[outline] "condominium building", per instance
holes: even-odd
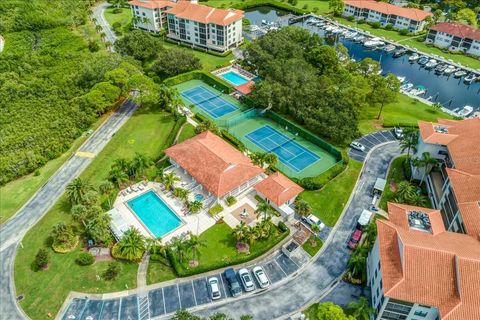
[[[480,29],[465,25],[460,23],[448,22],[442,22],[431,27],[427,36],[426,42],[442,48],[447,48],[453,51],[462,51],[470,55],[480,56]]]
[[[382,320],[480,320],[480,243],[478,239],[469,235],[446,231],[440,210],[388,203],[388,219],[376,219],[378,235],[374,246],[367,259],[367,280],[371,290],[372,305],[377,312],[372,318]]]
[[[424,152],[428,152],[431,157],[438,159],[438,163],[426,176],[423,167],[412,167],[412,173],[415,179],[424,179],[431,202],[433,207],[440,210],[445,228],[450,231],[464,233],[476,238],[480,236],[480,118],[462,120],[446,120],[440,119],[435,123],[420,121],[418,122],[420,134],[416,154],[412,156],[421,158]]]
[[[186,0],[173,1],[159,0],[134,0],[129,2],[134,16],[134,27],[154,32],[158,32],[162,29],[166,30],[167,37],[173,40],[189,44],[192,46],[223,52],[240,45],[243,41],[242,28],[242,19],[244,15],[243,11],[231,9],[220,9],[198,4],[195,0],[190,1]]]
[[[419,9],[402,7],[384,2],[379,2],[372,0],[344,0],[344,7],[343,16],[347,17],[352,16],[359,20],[364,20],[370,22],[378,22],[385,26],[390,24],[397,29],[406,29],[412,32],[417,32],[423,30],[427,17],[434,16],[430,13]]]

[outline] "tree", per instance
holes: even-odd
[[[298,214],[304,217],[308,216],[311,212],[312,210],[310,206],[306,201],[299,199],[298,198],[295,202],[295,209]]]
[[[139,177],[144,175],[146,169],[152,165],[153,161],[147,156],[143,154],[136,152],[134,157],[130,164],[130,173],[136,177]]]
[[[258,229],[255,228],[251,226],[249,226],[246,231],[245,238],[244,238],[248,243],[251,246],[259,237]]]
[[[93,219],[89,220],[86,226],[86,234],[97,243],[109,244],[113,241],[112,236],[110,230],[110,226],[112,218],[107,212],[100,211]]]
[[[120,265],[116,262],[110,262],[108,265],[107,269],[105,270],[103,274],[103,278],[108,281],[112,281],[116,279],[121,270],[121,269]]]
[[[259,166],[263,168],[266,161],[266,157],[267,153],[259,152],[253,152],[255,153],[251,153],[250,157],[252,161],[253,164]]]
[[[271,169],[271,168],[275,167],[278,162],[278,158],[276,154],[272,153],[266,153],[264,157],[264,161],[267,166],[267,167]]]
[[[146,245],[144,236],[136,229],[132,227],[124,233],[120,241],[116,245],[115,249],[116,253],[120,257],[126,260],[133,261],[140,261],[146,249]]]
[[[189,202],[187,206],[189,210],[192,214],[195,214],[199,212],[203,209],[203,203],[201,201],[195,200],[196,201]]]
[[[152,66],[152,70],[162,79],[174,76],[183,73],[202,68],[201,62],[192,52],[182,48],[174,48],[166,50],[160,51],[157,59]]]
[[[101,195],[106,195],[113,191],[114,187],[114,186],[110,181],[106,180],[100,184],[98,188]]]
[[[176,198],[177,197],[183,201],[186,201],[188,197],[188,190],[181,188],[178,187],[173,190],[173,193]]]
[[[370,306],[366,297],[365,296],[361,296],[358,301],[359,302],[351,302],[347,305],[346,309],[348,314],[352,316],[357,320],[369,320],[371,315],[374,315],[376,310]]]
[[[56,252],[66,252],[71,251],[76,243],[77,237],[75,234],[73,225],[67,225],[63,222],[60,222],[52,227],[51,235],[53,240],[52,247]]]
[[[255,212],[257,214],[257,218],[262,218],[262,220],[267,220],[271,218],[273,214],[274,210],[273,207],[264,200],[257,202],[257,206]]]
[[[191,232],[188,240],[187,243],[188,248],[192,251],[193,255],[192,259],[194,262],[198,262],[199,250],[200,247],[204,247],[206,246],[205,241],[201,239],[198,235],[193,235]]]
[[[112,167],[109,173],[109,178],[112,182],[116,183],[119,188],[121,185],[129,180],[128,174],[123,171],[119,168],[115,166],[113,167]]]
[[[355,320],[353,317],[345,315],[344,311],[341,307],[330,302],[327,302],[320,304],[317,306],[316,313],[316,319],[319,320]]]
[[[362,280],[365,279],[366,269],[366,255],[365,248],[364,250],[361,246],[355,248],[348,261],[348,267],[349,267],[351,271],[353,276],[360,276]]]
[[[412,197],[416,192],[415,188],[407,181],[402,181],[397,185],[397,189],[395,193],[397,198],[398,202],[406,202],[406,199],[408,199]]]
[[[171,319],[172,320],[202,320],[202,318],[198,316],[192,314],[188,311],[184,309],[178,309]]]
[[[160,96],[160,86],[154,82],[151,78],[142,74],[137,74],[130,77],[127,84],[127,88],[129,91],[133,90],[134,94],[131,99],[136,103],[144,107],[151,107],[159,104]]]
[[[82,223],[85,227],[86,224],[86,221],[90,215],[90,211],[87,208],[87,207],[81,204],[78,204],[73,206],[72,207],[70,211],[70,212],[75,220]]]
[[[115,6],[116,6],[117,10],[118,9],[126,5],[126,0],[110,0],[110,3]]]
[[[421,163],[423,164],[424,170],[420,183],[420,185],[422,185],[425,178],[438,163],[438,160],[435,158],[431,157],[431,154],[428,152],[423,152],[422,154]]]
[[[164,174],[163,178],[163,182],[166,189],[169,190],[172,188],[175,182],[180,181],[180,178],[176,176],[173,172],[169,172],[171,173]]]
[[[93,190],[93,187],[86,181],[81,178],[77,178],[67,185],[66,190],[66,194],[67,198],[72,205],[81,203],[85,200],[85,196],[89,191]]]
[[[171,243],[170,245],[171,249],[177,253],[177,256],[180,263],[184,262],[183,261],[184,255],[187,248],[188,247],[187,242],[184,238],[180,237],[173,237],[170,242]]]
[[[371,91],[369,96],[371,103],[375,103],[380,104],[379,112],[377,116],[377,120],[380,119],[385,104],[391,103],[396,101],[400,87],[400,83],[398,79],[394,74],[390,74],[386,77],[376,74],[372,74],[374,75],[370,75]]]
[[[343,13],[344,5],[343,1],[341,0],[329,0],[329,9],[331,9],[335,15],[340,15]]]
[[[161,45],[160,40],[154,37],[147,32],[139,30],[133,30],[115,42],[115,48],[117,52],[123,55],[128,55],[132,56],[136,59],[142,61],[146,61],[155,57],[157,53],[162,49]],[[144,23],[143,19],[141,22]]]
[[[178,106],[183,104],[183,102],[180,97],[177,89],[164,85],[163,84],[160,88],[160,97],[159,104],[165,108],[168,111],[173,113],[177,108]]]
[[[34,267],[36,270],[40,270],[45,269],[48,265],[50,258],[49,260],[49,255],[47,250],[44,248],[40,248],[37,253],[35,257],[34,264],[33,262]]]
[[[320,230],[319,225],[315,223],[312,223],[310,227],[313,234],[313,239],[312,244],[315,244],[316,242],[317,236],[318,238],[318,233]]]
[[[233,231],[234,236],[237,242],[243,242],[245,239],[248,232],[248,229],[244,221],[240,221],[240,222],[235,228]]]
[[[400,141],[401,152],[403,152],[407,149],[407,159],[409,159],[412,150],[414,154],[417,150],[418,140],[418,131],[414,130],[415,129],[406,128],[404,131]]]
[[[414,193],[413,195],[406,199],[407,204],[415,206],[424,207],[427,205],[427,201],[426,197],[418,193]]]
[[[465,8],[458,11],[455,17],[455,20],[472,26],[475,27],[477,26],[477,17],[476,13],[472,10],[468,8]]]

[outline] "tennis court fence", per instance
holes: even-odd
[[[230,128],[244,121],[244,120],[252,118],[259,115],[259,110],[258,110],[254,108],[251,108],[247,110],[237,114],[227,119],[218,121],[218,125],[222,127],[229,128]]]

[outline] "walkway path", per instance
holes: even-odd
[[[143,257],[139,265],[139,267],[137,273],[137,286],[138,288],[142,288],[146,286],[147,284],[147,274],[150,257],[150,253],[146,253]]]
[[[97,20],[96,24],[101,26],[102,27],[102,31],[105,33],[106,37],[106,41],[110,42],[112,45],[109,49],[110,51],[115,52],[114,48],[113,44],[114,44],[117,39],[117,37],[106,20],[104,14],[105,9],[107,9],[110,5],[109,3],[103,2],[104,3],[100,3],[93,8],[93,17]]]
[[[0,319],[11,320],[27,318],[16,304],[16,295],[14,287],[13,274],[13,264],[17,248],[26,232],[42,218],[59,198],[63,193],[66,186],[75,178],[80,175],[85,168],[91,163],[93,157],[86,157],[75,154],[64,163],[64,164],[13,217],[4,224],[0,226],[0,296]],[[138,107],[131,101],[127,101],[92,134],[79,149],[78,151],[92,154],[98,154],[105,146],[109,142],[111,138],[131,116]]]

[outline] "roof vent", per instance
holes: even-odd
[[[428,232],[432,233],[431,224],[429,217],[426,213],[418,211],[409,211],[408,214],[408,220],[410,227],[411,228],[419,231]]]
[[[448,134],[448,128],[444,126],[443,126],[438,125],[434,126],[434,129],[436,133],[447,134]]]

